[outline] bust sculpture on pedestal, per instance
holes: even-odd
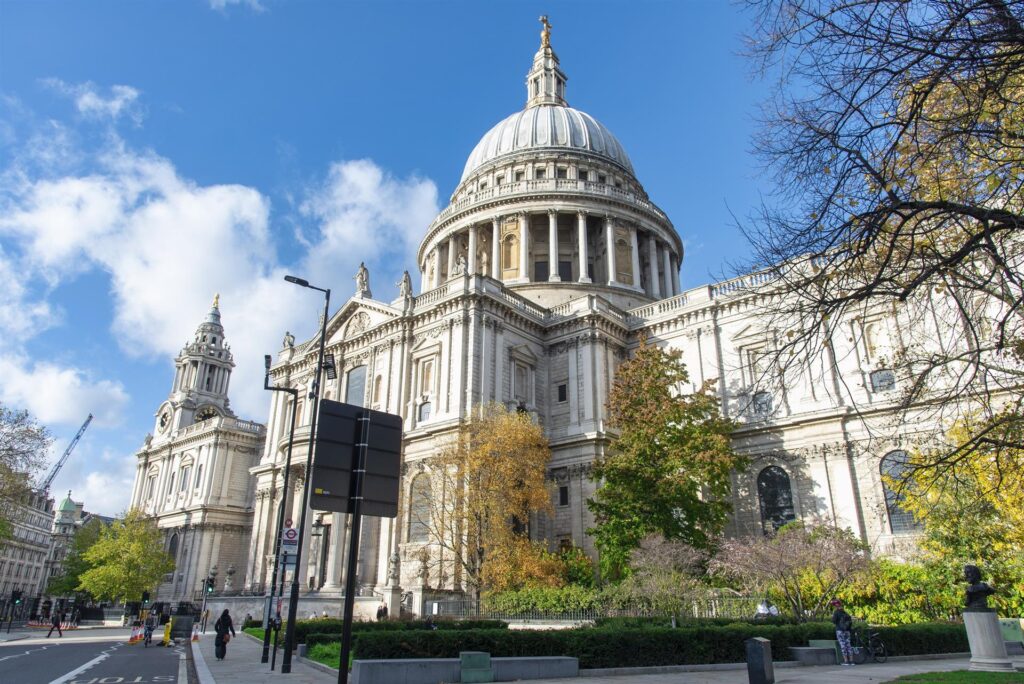
[[[963,616],[971,652],[970,670],[983,671],[1010,672],[1014,671],[1014,666],[1008,655],[995,610],[988,607],[988,597],[996,592],[989,584],[983,581],[980,567],[968,563],[963,569],[965,580],[968,584],[965,594],[965,605]]]

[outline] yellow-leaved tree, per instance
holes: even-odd
[[[545,477],[550,454],[549,446],[541,428],[528,415],[497,404],[477,408],[461,427],[456,440],[429,461],[429,470],[419,477],[429,478],[429,486],[421,489],[420,503],[410,510],[411,526],[419,529],[436,550],[434,554],[425,553],[420,557],[428,579],[446,587],[450,579],[475,599],[487,589],[505,590],[534,585],[552,585],[560,581],[562,568],[556,557],[548,555],[545,544],[531,540],[530,525],[539,516],[552,513],[551,495]]]

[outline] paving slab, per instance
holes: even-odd
[[[208,633],[192,643],[192,651],[200,684],[280,684],[284,682],[299,684],[336,684],[338,674],[330,674],[320,671],[293,659],[291,673],[283,678],[280,673],[281,651],[278,652],[275,672],[270,670],[270,665],[261,663],[262,642],[240,631],[236,637],[231,640],[227,646],[226,658],[222,661],[216,660],[214,649],[214,633]]]

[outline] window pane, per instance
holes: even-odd
[[[429,478],[426,474],[419,474],[413,481],[411,489],[409,532],[408,538],[410,542],[426,542],[429,538],[430,504],[431,494],[431,486]]]
[[[876,370],[870,374],[870,380],[873,392],[882,392],[894,389],[895,385],[895,375],[893,371],[889,369]]]
[[[365,365],[351,369],[347,376],[347,382],[345,403],[361,406],[364,405],[367,368]]]
[[[770,525],[772,530],[776,530],[788,523],[796,520],[789,475],[783,469],[776,466],[770,466],[761,471],[758,477],[757,482],[762,521],[766,528]]]
[[[903,496],[897,491],[893,491],[883,478],[883,488],[891,530],[893,534],[902,534],[916,532],[920,526],[912,514],[901,506]],[[881,476],[899,480],[906,472],[908,456],[903,450],[897,450],[884,455],[880,465]]]

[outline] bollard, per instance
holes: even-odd
[[[774,674],[770,640],[759,637],[755,637],[745,640],[749,684],[775,684]]]

